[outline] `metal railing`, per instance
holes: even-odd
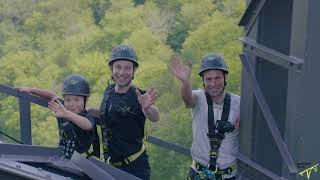
[[[43,99],[39,97],[23,92],[19,92],[19,91],[11,87],[4,85],[0,85],[0,92],[4,93],[11,96],[17,97],[19,100],[20,123],[21,142],[5,134],[4,135],[20,143],[32,145],[31,123],[30,104],[31,103],[33,103],[41,106],[47,108],[48,104],[48,100]],[[154,144],[160,147],[171,150],[184,155],[190,156],[190,151],[189,149],[182,146],[167,142],[160,139],[156,137],[149,135],[146,137],[146,141],[150,143]]]

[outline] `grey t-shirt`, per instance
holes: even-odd
[[[208,131],[208,107],[206,99],[205,92],[202,88],[197,90],[193,90],[192,92],[196,97],[196,101],[194,106],[192,109],[192,119],[193,140],[191,150],[191,154],[194,161],[203,165],[208,166],[210,159],[209,155],[210,153],[210,143],[207,135]],[[218,168],[223,169],[233,165],[236,161],[235,155],[238,151],[238,129],[236,129],[232,132],[225,134],[225,139],[223,140],[219,149],[217,163]],[[228,121],[234,124],[239,117],[240,111],[240,96],[230,93],[231,96],[230,109]],[[223,104],[219,105],[213,102],[214,114],[215,123],[217,120],[221,120],[221,116],[223,108]],[[226,178],[234,176],[235,172],[230,175],[224,175],[224,178]]]

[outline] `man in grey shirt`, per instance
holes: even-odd
[[[230,180],[235,179],[236,170],[237,168],[235,155],[238,150],[238,136],[240,105],[240,96],[225,91],[227,79],[228,71],[227,67],[223,59],[220,55],[211,53],[202,58],[199,74],[203,81],[203,89],[192,90],[191,83],[191,63],[184,65],[178,56],[174,56],[171,60],[171,70],[176,78],[180,80],[182,84],[181,89],[181,96],[187,108],[192,108],[192,121],[193,139],[191,153],[193,160],[189,173],[189,179],[208,179],[212,180],[219,179],[225,179]]]

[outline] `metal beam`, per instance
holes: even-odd
[[[69,177],[65,177],[48,171],[25,164],[19,162],[1,159],[0,160],[0,172],[1,174],[4,172],[15,175],[17,177],[15,178],[16,180],[18,176],[22,178],[37,180],[46,179],[62,179],[60,180],[66,179],[66,180],[70,179]]]
[[[138,178],[132,175],[121,170],[103,162],[92,157],[89,157],[88,160],[94,164],[96,166],[102,169],[110,174],[113,178],[121,180],[121,179],[130,180],[140,180],[140,178]]]
[[[83,158],[80,154],[75,151],[72,156],[71,161],[76,165],[81,168],[82,171],[87,175],[94,180],[105,180],[103,179],[112,180],[117,180],[111,176],[111,175],[99,168],[90,161],[87,159]]]
[[[249,34],[253,26],[256,21],[256,20],[259,15],[265,4],[266,0],[252,0],[248,6],[238,25],[240,26],[244,26],[246,30],[245,33],[246,37]]]
[[[37,164],[41,167],[49,170],[50,168],[58,171],[65,172],[62,174],[66,174],[78,176],[83,176],[83,173],[81,169],[75,165],[69,160],[63,159],[58,156],[62,148],[52,148],[32,145],[10,144],[1,143],[0,146],[0,160],[16,161],[28,164]],[[49,169],[46,167],[50,167]]]
[[[240,56],[243,66],[249,77],[251,81],[255,96],[263,114],[265,118],[272,135],[276,143],[278,149],[284,161],[288,168],[290,173],[297,173],[297,168],[291,156],[287,147],[275,122],[275,120],[267,103],[258,83],[256,79],[255,78],[253,69],[250,64],[248,58],[246,54],[241,54]]]
[[[302,70],[304,62],[305,61],[296,57],[288,56],[279,52],[266,47],[249,38],[245,37],[238,39],[243,42],[244,46],[244,51],[248,53],[251,53],[264,59],[288,69],[293,68],[300,71]]]
[[[2,92],[9,95],[13,96],[18,97],[19,93],[18,91],[8,86],[1,84],[0,85],[0,92]]]
[[[13,88],[6,85],[0,84],[0,92],[4,93],[8,95],[14,96],[20,98],[20,97],[26,99],[31,102],[37,104],[41,106],[46,107],[48,106],[48,100],[32,95],[28,93],[23,92],[19,92],[19,91]]]
[[[61,148],[53,148],[38,146],[34,145],[30,145],[14,144],[0,143],[0,157],[2,157],[5,155],[11,155],[30,156],[45,157],[49,157],[53,156],[58,155],[61,150]],[[23,152],[22,150],[23,148]]]
[[[167,142],[155,137],[151,136],[147,136],[147,137],[146,141],[150,143],[154,144],[166,149],[174,151],[178,153],[183,154],[188,156],[192,156],[191,155],[190,149],[186,148],[185,147],[174,144]]]
[[[31,126],[31,116],[30,107],[30,103],[27,99],[23,98],[19,98],[19,103],[20,121],[20,130],[21,142],[24,144],[32,144]]]
[[[9,95],[14,96],[19,98],[19,103],[20,123],[20,130],[21,142],[24,144],[32,144],[31,123],[31,121],[30,102],[32,102],[41,106],[46,107],[48,106],[48,101],[44,99],[27,93],[21,92],[11,87],[4,85],[0,84],[0,92],[2,92]]]
[[[287,180],[286,178],[280,177],[267,169],[253,161],[249,158],[239,152],[236,156],[239,160],[253,168],[267,176],[273,179],[274,180]]]
[[[16,142],[20,144],[24,144],[22,142],[8,135],[1,131],[0,130],[0,134]],[[1,142],[0,141],[0,143],[1,143]]]
[[[19,97],[22,98],[27,99],[28,101],[33,103],[44,107],[48,107],[48,103],[49,101],[43,98],[32,95],[28,93],[23,92],[19,92]]]

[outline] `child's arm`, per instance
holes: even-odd
[[[73,122],[73,123],[79,127],[84,130],[92,130],[93,126],[93,125],[88,119],[84,117],[74,113],[66,109],[63,104],[62,105],[60,101],[52,101],[48,103],[48,107],[55,113],[54,115],[59,118],[63,118]]]
[[[14,89],[18,89],[20,92],[24,92],[32,94],[48,100],[51,101],[57,98],[57,96],[54,92],[47,90],[35,88],[27,87],[17,87]]]

